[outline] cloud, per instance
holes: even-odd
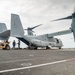
[[[39,27],[40,28],[35,29],[36,34],[40,34],[38,35],[42,34],[54,32],[67,29],[70,27],[71,21],[72,20],[67,21],[63,21],[55,22],[51,23],[53,22],[50,22],[51,20],[67,16],[71,14],[73,12],[74,8],[75,0],[1,0],[0,3],[0,22],[2,22],[6,23],[6,24],[9,30],[10,28],[10,23],[11,25],[10,20],[11,13],[19,14],[24,28],[31,27],[41,23],[43,23],[43,26]]]

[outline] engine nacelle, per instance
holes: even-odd
[[[75,13],[73,13],[72,16],[72,20],[71,29],[73,33],[74,37],[74,41],[75,39]]]

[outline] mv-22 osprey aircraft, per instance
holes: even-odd
[[[32,48],[37,49],[39,47],[46,47],[46,49],[53,47],[58,47],[60,50],[63,45],[61,40],[53,37],[55,36],[62,35],[72,33],[72,31],[75,39],[75,11],[72,15],[67,17],[55,20],[52,21],[54,21],[66,19],[72,19],[72,21],[71,28],[67,30],[62,31],[49,34],[45,34],[37,36],[31,35],[24,35],[24,30],[22,26],[22,23],[21,23],[19,15],[13,14],[11,14],[11,30],[7,30],[1,33],[0,34],[3,34],[2,37],[1,35],[0,38],[3,38],[3,35],[5,34],[2,33],[6,33],[6,35],[4,37],[7,37],[12,36],[17,38],[23,42],[27,45],[28,45],[30,49],[31,48],[34,47]]]
[[[10,30],[11,34],[10,32],[11,36],[15,37],[23,42],[27,45],[28,45],[29,49],[33,48],[36,49],[39,47],[45,47],[47,49],[53,47],[58,47],[60,50],[63,45],[61,40],[53,37],[53,36],[57,35],[61,35],[57,33],[62,33],[63,35],[64,32],[68,32],[67,31],[54,33],[52,34],[47,34],[35,36],[33,35],[24,35],[24,27],[23,29],[22,25],[19,15],[13,14],[11,14],[11,32]]]
[[[13,14],[11,14],[11,36],[18,38],[20,40],[26,44],[31,48],[31,47],[35,47],[33,48],[36,49],[39,47],[46,47],[46,49],[53,47],[58,47],[60,50],[63,45],[61,40],[53,37],[55,36],[62,35],[72,33],[72,31],[75,37],[75,31],[74,27],[75,29],[74,23],[75,25],[75,12],[71,15],[73,16],[70,16],[62,19],[72,19],[72,24],[70,29],[63,31],[53,33],[49,34],[45,34],[37,36],[31,35],[24,35],[24,30],[22,26],[22,23],[21,23],[19,15]],[[61,19],[56,19],[59,20]]]

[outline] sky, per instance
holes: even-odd
[[[59,31],[65,30],[70,28],[71,22],[73,20],[66,20],[54,22],[51,22],[51,20],[52,20],[64,17],[72,14],[74,10],[75,2],[75,0],[0,0],[0,21],[1,23],[5,23],[8,29],[10,29],[11,13],[17,14],[19,15],[24,29],[26,29],[28,27],[32,27],[39,24],[43,24],[43,25],[39,27],[34,30],[36,34],[36,35],[40,35],[48,33],[51,33]],[[75,46],[74,40],[73,38],[73,34],[66,34],[68,35],[58,36],[56,37],[59,38],[62,40],[64,46],[62,47],[67,48],[74,48]],[[15,39],[17,43],[18,40],[15,38],[11,37],[9,40],[10,41],[10,45],[12,45],[12,41]],[[23,43],[21,43],[21,47],[25,47],[27,46]],[[25,30],[25,34],[27,34],[26,32]]]

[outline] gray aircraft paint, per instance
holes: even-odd
[[[28,43],[30,43],[37,47],[42,47],[46,46],[44,47],[51,45],[49,46],[53,46],[57,47],[55,46],[62,47],[63,46],[62,42],[58,39],[58,40],[60,44],[58,45],[57,41],[56,40],[53,36],[49,37],[48,35],[50,34],[47,34],[36,36],[24,35],[24,32],[21,21],[20,20],[19,15],[13,14],[11,14],[11,36],[13,36],[17,38],[21,39],[21,41],[28,45],[30,44]],[[35,42],[39,42],[37,44],[37,46]],[[33,41],[34,41],[34,42],[33,43]],[[54,44],[53,45],[53,43],[54,43]]]
[[[7,30],[6,24],[4,23],[0,23],[0,40],[8,40],[10,35],[10,30]]]

